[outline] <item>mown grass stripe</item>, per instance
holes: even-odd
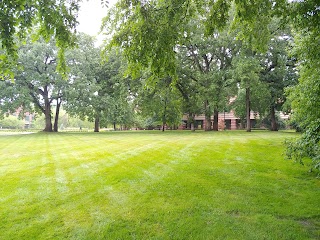
[[[314,174],[307,174],[307,168],[283,159],[283,142],[285,137],[296,137],[295,133],[243,132],[164,132],[147,132],[77,133],[47,134],[43,133],[19,136],[0,136],[0,184],[0,220],[0,239],[316,239],[320,237],[319,225],[320,221],[318,199],[320,192],[320,183]]]

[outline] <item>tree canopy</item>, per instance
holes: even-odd
[[[32,0],[2,0],[0,3],[0,48],[2,51],[0,55],[0,77],[3,78],[11,73],[10,65],[17,59],[17,39],[22,40],[33,32],[35,37],[41,35],[44,39],[49,40],[53,36],[59,49],[58,56],[60,60],[60,65],[61,70],[65,70],[64,53],[67,47],[74,44],[74,34],[76,30],[77,22],[77,17],[81,0],[48,0],[44,1]]]
[[[264,50],[270,36],[269,24],[273,15],[286,16],[284,13],[287,9],[288,4],[286,0],[275,0],[271,1],[257,0],[253,1],[245,0],[219,0],[215,1],[183,0],[158,1],[120,0],[105,18],[103,27],[109,33],[113,35],[111,45],[121,46],[129,62],[129,67],[133,72],[137,69],[150,67],[153,72],[158,75],[168,74],[174,76],[176,72],[175,55],[175,49],[177,45],[180,45],[185,36],[190,34],[189,29],[186,27],[191,20],[201,16],[201,24],[205,26],[207,35],[213,34],[216,30],[220,30],[225,27],[227,22],[231,19],[232,26],[237,29],[237,37],[244,40],[253,50]]]
[[[292,104],[292,113],[294,121],[298,123],[299,127],[303,132],[302,136],[296,141],[288,143],[287,156],[304,164],[308,159],[312,159],[311,168],[320,169],[320,120],[319,110],[320,108],[320,80],[319,76],[320,62],[320,51],[319,47],[320,39],[320,11],[319,4],[315,1],[305,1],[304,4],[297,5],[297,16],[294,20],[298,27],[295,37],[295,43],[293,53],[297,58],[299,74],[299,83],[294,87],[288,89],[287,91]]]
[[[19,47],[18,52],[18,57],[17,62],[19,63],[20,67],[15,68],[14,73],[15,75],[14,82],[8,81],[0,83],[5,86],[1,89],[0,93],[6,97],[8,100],[3,102],[1,110],[5,112],[8,111],[14,111],[22,106],[24,111],[33,109],[36,111],[44,114],[46,121],[45,131],[52,131],[52,106],[54,103],[56,107],[56,111],[59,111],[60,106],[64,89],[67,83],[57,71],[57,50],[53,40],[47,42],[40,38],[39,41],[35,42],[27,41],[27,43]],[[56,118],[55,125],[58,123]],[[57,131],[57,125],[54,130]]]

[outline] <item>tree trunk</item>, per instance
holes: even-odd
[[[247,122],[246,130],[247,132],[251,132],[251,126],[250,113],[251,109],[249,108],[251,108],[250,103],[250,88],[248,88],[250,87],[246,88],[246,124]]]
[[[240,119],[240,129],[244,129],[244,119]]]
[[[211,131],[211,113],[209,107],[209,103],[207,99],[205,102],[205,131]]]
[[[113,122],[113,126],[115,132],[116,130],[116,122]]]
[[[191,131],[195,131],[195,127],[194,124],[195,120],[194,117],[195,119],[195,114],[191,113],[189,113],[189,117],[188,122],[190,122],[190,127]]]
[[[212,130],[211,125],[211,116],[205,116],[205,131],[211,131]]]
[[[193,133],[195,130],[194,122],[191,122],[190,124],[190,128]]]
[[[99,116],[96,116],[95,119],[94,132],[99,132],[99,128],[100,122]]]
[[[275,110],[274,106],[271,106],[270,112],[271,122],[271,131],[278,131],[278,128],[275,114]]]
[[[166,122],[167,118],[166,120],[167,116],[166,118],[167,103],[167,98],[165,98],[164,103],[164,109],[162,117],[162,130],[164,133],[165,129]]]
[[[47,132],[52,132],[52,124],[51,109],[51,105],[49,99],[45,99],[45,112],[44,110],[45,114],[45,129],[42,131]]]
[[[51,116],[50,112],[49,114],[47,113],[45,117],[45,129],[42,131],[47,132],[52,132],[52,127]]]
[[[218,122],[219,112],[216,108],[214,111],[213,127],[213,131],[218,131],[219,127],[218,129]]]
[[[58,132],[58,125],[59,115],[61,103],[61,100],[60,103],[58,98],[57,101],[56,112],[54,122],[54,127],[53,131],[56,132]]]

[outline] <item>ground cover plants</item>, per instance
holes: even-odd
[[[320,239],[320,182],[315,173],[308,173],[308,168],[284,159],[284,139],[298,137],[296,133],[257,131],[249,133],[236,131],[216,132],[193,132],[170,131],[163,133],[159,131],[143,131],[137,132],[81,133],[37,133],[26,135],[0,135],[0,239],[291,239]]]

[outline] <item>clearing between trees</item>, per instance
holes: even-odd
[[[24,135],[0,136],[0,186],[1,192],[0,231],[0,239],[289,239],[320,239],[320,209],[319,205],[320,183],[315,173],[308,173],[308,167],[284,159],[284,140],[288,138],[297,138],[298,134],[291,132],[278,132],[256,131],[249,133],[237,131],[214,132],[148,131],[131,132],[85,133],[39,133]]]

